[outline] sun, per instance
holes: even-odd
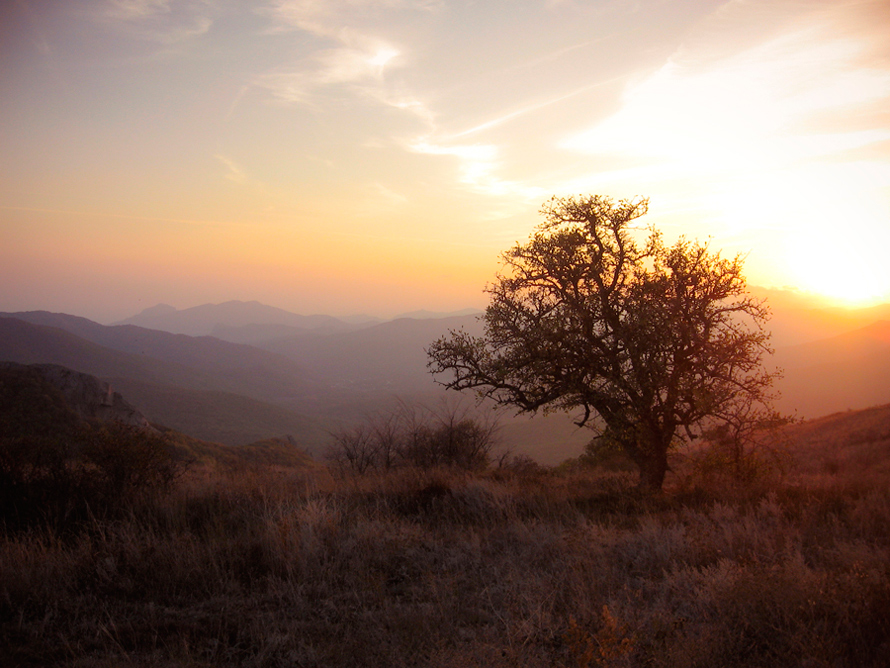
[[[862,307],[890,301],[890,265],[885,257],[885,248],[880,244],[871,244],[866,239],[848,240],[834,236],[813,235],[809,238],[798,239],[794,248],[789,249],[787,270],[792,282],[803,290],[820,296],[838,305],[850,307]]]

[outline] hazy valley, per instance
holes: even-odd
[[[229,302],[180,310],[164,306],[153,307],[116,325],[103,325],[72,315],[40,312],[0,313],[0,359],[22,363],[54,363],[107,380],[153,421],[198,438],[234,446],[287,435],[316,456],[322,452],[332,430],[364,420],[369,414],[390,408],[396,400],[432,405],[457,398],[454,392],[446,393],[428,373],[426,350],[430,343],[450,330],[483,331],[478,313],[450,314],[419,313],[386,321],[363,317],[342,320],[324,315],[303,316],[253,302]],[[777,388],[782,395],[777,404],[782,411],[805,419],[890,402],[890,305],[858,310],[820,309],[793,299],[791,294],[765,292],[774,304],[772,322],[776,352],[769,362],[785,370]],[[580,453],[590,432],[575,428],[569,416],[516,417],[503,413],[503,445],[551,466]]]

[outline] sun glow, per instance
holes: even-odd
[[[890,270],[880,257],[884,252],[882,248],[857,238],[848,240],[816,234],[808,238],[799,239],[794,249],[788,249],[787,254],[789,264],[788,269],[798,285],[805,290],[822,296],[838,304],[848,306],[866,306],[887,300],[890,295]]]

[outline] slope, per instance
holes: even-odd
[[[12,318],[35,324],[59,328],[88,341],[118,352],[148,357],[163,362],[199,371],[213,378],[212,382],[193,383],[179,376],[164,382],[194,389],[223,390],[266,400],[277,400],[283,398],[306,398],[325,394],[325,384],[309,375],[306,370],[284,357],[247,345],[231,343],[207,336],[193,337],[132,326],[104,326],[84,318],[63,314],[36,311],[19,313],[0,313],[0,318]],[[113,375],[142,378],[131,373],[121,373]]]
[[[319,455],[327,444],[331,427],[320,420],[275,404],[228,392],[191,390],[180,387],[157,385],[129,378],[110,378],[112,385],[135,403],[150,420],[201,440],[217,442],[229,446],[237,446],[274,437],[290,437],[295,444],[314,455]]]
[[[783,394],[778,406],[786,411],[797,411],[803,417],[815,417],[849,409],[858,409],[890,402],[890,321],[881,321],[848,333],[818,341],[780,349],[773,358],[774,363],[784,369],[785,377],[776,385]]]
[[[126,353],[101,346],[58,328],[34,324],[8,317],[0,319],[0,359],[23,364],[48,363],[57,364],[110,381],[114,389],[132,397],[150,420],[205,439],[235,445],[290,433],[306,448],[318,450],[327,431],[318,421],[295,411],[250,397],[242,396],[236,391],[242,387],[238,375],[224,369],[213,372],[142,355]],[[256,370],[256,384],[261,382],[265,369]]]
[[[348,388],[367,393],[378,392],[401,394],[434,391],[437,386],[427,370],[427,348],[433,340],[448,333],[449,330],[463,328],[473,333],[481,333],[481,323],[476,315],[436,319],[398,319],[363,329],[324,337],[291,337],[266,344],[264,348],[288,357],[334,386]]]

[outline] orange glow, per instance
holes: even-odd
[[[299,312],[447,310],[482,306],[501,251],[526,238],[539,220],[537,209],[550,195],[599,194],[617,198],[650,197],[649,222],[672,237],[707,239],[725,255],[744,254],[750,285],[786,286],[852,303],[890,299],[890,128],[890,11],[886,0],[774,0],[608,3],[516,1],[515,12],[492,10],[491,3],[267,0],[224,4],[194,0],[111,2],[6,4],[0,46],[0,284],[0,310],[75,310],[65,304],[95,303],[79,314],[123,317],[158,301],[182,307],[237,299],[262,301]]]
[[[796,249],[788,252],[789,272],[797,279],[795,283],[803,289],[826,297],[841,305],[850,306],[868,306],[890,299],[887,292],[888,274],[886,260],[882,261],[883,249],[858,240],[849,240],[842,237],[826,237],[815,235],[799,240]]]

